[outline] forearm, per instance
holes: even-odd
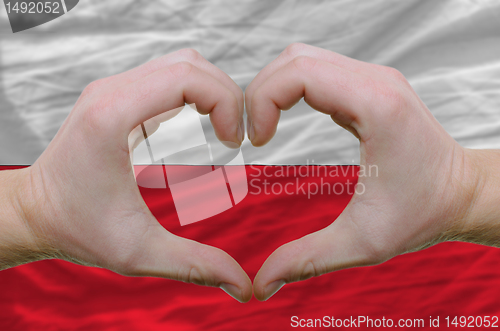
[[[44,254],[39,250],[35,239],[36,237],[30,228],[26,218],[26,212],[25,207],[22,203],[22,199],[26,197],[29,193],[25,192],[28,178],[27,174],[29,169],[22,169],[18,170],[12,170],[0,171],[0,225],[1,229],[0,234],[0,270],[41,259]]]
[[[458,240],[491,246],[500,247],[500,150],[469,150],[466,150],[466,176],[469,178],[468,183],[468,193],[470,200],[470,206],[460,223],[455,239]]]

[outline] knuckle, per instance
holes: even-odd
[[[378,109],[378,115],[385,119],[394,118],[404,113],[407,103],[405,95],[401,89],[391,84],[386,84],[382,83],[376,84],[376,82],[372,89],[373,93],[373,98]]]
[[[178,280],[183,282],[196,284],[199,285],[214,285],[214,283],[209,280],[205,279],[200,272],[199,268],[193,265],[190,265],[179,269],[176,274],[172,275],[174,279]]]
[[[402,73],[398,70],[392,67],[384,67],[384,71],[385,71],[387,75],[399,82],[407,81],[406,80],[406,79]]]
[[[119,97],[114,93],[106,93],[91,101],[85,109],[83,117],[85,125],[94,131],[100,132],[109,129],[109,125],[116,106],[116,101]]]
[[[207,285],[204,279],[196,267],[192,267],[189,269],[189,273],[187,275],[187,282],[199,285]]]
[[[378,65],[379,71],[390,81],[394,84],[398,86],[403,87],[408,89],[412,89],[411,86],[402,72],[395,68],[386,66]]]
[[[84,98],[90,97],[95,95],[99,92],[103,90],[103,89],[106,84],[105,79],[100,79],[95,81],[94,81],[87,85],[84,89],[81,95]]]
[[[285,54],[290,56],[293,58],[303,54],[304,50],[309,46],[303,43],[296,42],[287,46],[284,52]]]
[[[306,280],[310,278],[319,276],[326,272],[324,272],[324,268],[319,267],[317,262],[313,260],[310,260],[305,263],[301,273],[298,280],[303,281],[301,280]]]
[[[168,68],[170,72],[175,78],[180,79],[184,78],[189,75],[191,71],[192,71],[194,66],[190,63],[186,61],[182,61],[175,64],[174,64]]]
[[[301,55],[294,58],[293,63],[296,68],[301,71],[309,71],[313,69],[317,62],[317,60],[313,58],[306,56]]]
[[[401,93],[398,89],[391,86],[383,86],[382,84],[381,88],[378,89],[378,93],[382,100],[386,106],[385,108],[389,110],[392,114],[392,112],[400,110],[403,99],[403,97]]]
[[[192,48],[186,48],[178,51],[179,54],[181,58],[185,59],[185,60],[190,62],[194,62],[200,59],[201,58],[201,54],[199,52]]]

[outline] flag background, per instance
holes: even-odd
[[[450,0],[446,1],[271,1],[106,1],[86,0],[62,17],[33,29],[14,34],[10,30],[5,10],[0,11],[0,166],[29,165],[41,154],[57,131],[85,86],[94,80],[121,72],[164,54],[186,47],[194,48],[229,75],[244,89],[254,76],[291,42],[305,42],[361,60],[395,67],[403,73],[437,119],[461,145],[473,148],[500,148],[500,4],[495,1]],[[464,243],[444,243],[422,251],[397,257],[381,265],[341,271],[285,287],[266,303],[239,304],[220,290],[161,279],[123,277],[103,269],[83,267],[62,261],[40,261],[0,272],[0,330],[47,329],[219,330],[287,329],[294,314],[302,318],[343,317],[367,315],[373,318],[424,318],[440,316],[442,327],[446,316],[500,315],[498,300],[500,289],[499,253],[497,249]],[[229,210],[204,221],[180,227],[168,190],[141,189],[143,197],[159,221],[174,233],[222,248],[238,260],[252,279],[266,257],[281,244],[321,228],[332,222],[349,200],[349,194],[327,196],[248,195],[241,203]],[[303,101],[283,114],[276,137],[266,147],[254,148],[246,140],[242,148],[245,162],[273,165],[308,164],[359,164],[358,142],[352,135],[335,125],[327,116],[311,110]],[[350,178],[328,178],[333,184]],[[247,175],[255,174],[255,169],[247,165]],[[161,138],[168,145],[170,137]],[[191,130],[186,122],[186,135]]]

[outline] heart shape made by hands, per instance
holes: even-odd
[[[266,300],[285,284],[345,268],[380,263],[398,254],[422,248],[458,236],[474,194],[468,194],[476,179],[470,173],[470,151],[459,146],[437,122],[403,76],[395,69],[354,60],[333,52],[301,44],[292,44],[275,60],[260,71],[243,93],[230,77],[192,50],[183,50],[167,55],[126,72],[91,83],[82,93],[70,115],[48,147],[31,168],[21,171],[23,192],[29,192],[30,199],[23,199],[24,221],[36,235],[26,234],[34,243],[31,256],[63,258],[80,264],[101,266],[128,276],[154,276],[219,287],[243,303],[251,299],[252,293],[260,300]],[[337,219],[323,229],[281,246],[268,257],[252,282],[240,265],[230,256],[220,249],[174,235],[159,224],[143,200],[135,182],[130,152],[141,138],[148,138],[163,119],[150,120],[163,113],[173,116],[186,104],[195,104],[199,113],[209,115],[217,139],[232,147],[239,147],[244,138],[244,110],[246,106],[248,136],[254,146],[265,145],[275,134],[281,111],[289,109],[302,98],[313,108],[330,116],[333,121],[355,135],[360,141],[360,169],[374,169],[369,175],[358,173],[357,191]],[[203,168],[203,175],[214,176],[223,189],[231,190],[234,206],[241,195],[238,190],[239,174],[231,172],[225,165],[235,158],[229,158],[217,169]],[[185,212],[200,216],[192,202],[194,193],[197,201],[207,198],[182,184],[197,176],[176,171],[172,184],[184,199]],[[225,195],[208,181],[203,184],[219,199]],[[209,155],[207,142],[196,145]],[[219,207],[233,205],[221,200]],[[150,161],[161,162],[152,155]]]

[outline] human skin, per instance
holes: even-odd
[[[245,96],[251,142],[256,146],[265,145],[274,135],[281,110],[289,109],[303,97],[310,106],[328,115],[360,140],[361,166],[377,165],[378,177],[359,177],[366,189],[364,194],[355,194],[342,214],[328,227],[280,247],[266,260],[254,280],[253,291],[257,299],[266,300],[285,284],[345,268],[377,264],[399,254],[424,248],[446,240],[461,240],[499,247],[500,230],[498,210],[500,152],[493,150],[471,150],[460,147],[443,129],[399,72],[391,68],[357,61],[329,51],[301,44],[291,44],[278,58],[263,69],[247,88]],[[201,114],[209,113],[218,139],[239,146],[243,138],[243,93],[229,77],[192,50],[181,50],[124,73],[94,82],[85,89],[72,111],[46,150],[30,168],[0,172],[0,269],[42,259],[58,258],[85,265],[100,266],[128,276],[154,276],[219,287],[241,302],[251,300],[253,284],[238,263],[222,250],[173,235],[163,228],[153,216],[142,199],[134,178],[129,148],[137,143],[128,139],[140,123],[188,103],[194,103]]]
[[[291,44],[280,56],[261,71],[246,89],[245,97],[249,140],[257,147],[267,143],[275,133],[281,110],[288,110],[303,97],[312,108],[331,116],[332,120],[355,135],[360,141],[360,163],[365,169],[376,166],[379,175],[358,177],[365,188],[363,195],[355,193],[342,214],[328,227],[280,247],[268,257],[254,279],[254,296],[260,300],[266,300],[285,284],[306,279],[344,268],[379,264],[397,255],[425,248],[442,241],[459,240],[500,247],[500,218],[498,205],[500,181],[500,152],[496,150],[472,150],[461,147],[436,120],[401,73],[392,68],[358,61],[333,52],[302,44]]]
[[[85,89],[68,117],[48,147],[31,167],[18,170],[0,172],[0,269],[46,258],[58,258],[84,265],[103,267],[127,276],[155,276],[221,288],[241,302],[250,301],[252,294],[251,280],[236,261],[222,250],[173,235],[161,226],[151,213],[141,196],[133,175],[128,138],[131,131],[145,121],[166,111],[180,107],[187,103],[194,103],[201,114],[209,114],[218,138],[239,147],[244,136],[243,113],[243,92],[228,76],[210,63],[194,50],[186,49],[165,56],[124,73],[93,82]]]

